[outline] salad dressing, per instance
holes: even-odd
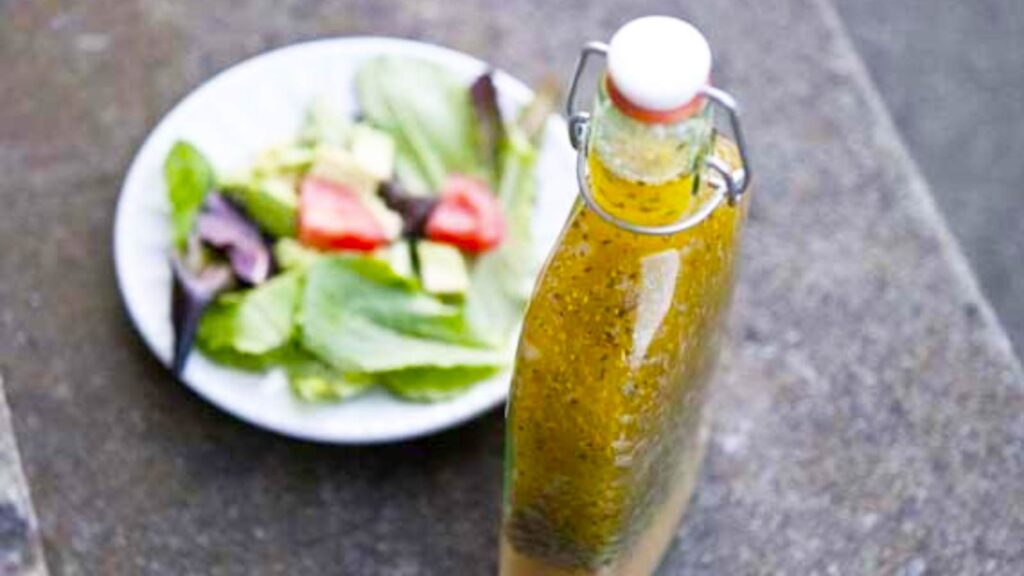
[[[742,195],[735,206],[722,202],[694,225],[674,234],[644,234],[622,228],[579,200],[539,279],[523,326],[509,403],[501,574],[508,576],[644,575],[653,573],[689,500],[703,453],[705,433],[703,406],[732,290],[735,261],[746,204]],[[720,192],[703,163],[709,152],[735,170],[742,166],[735,144],[712,132],[709,106],[666,130],[637,124],[618,111],[603,88],[596,107],[587,164],[592,200],[611,217],[641,227],[661,227],[687,219],[709,206]]]

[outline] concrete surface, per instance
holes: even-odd
[[[1018,355],[1024,352],[1024,161],[1024,41],[1024,3],[1019,0],[901,0],[839,0],[838,7],[911,152],[920,165],[949,224],[962,245],[986,293],[1016,346]]]
[[[735,338],[725,356],[713,403],[718,414],[699,492],[663,573],[670,574],[1021,574],[1024,562],[1024,375],[899,139],[833,9],[825,0],[740,0],[699,4],[672,1],[602,2],[401,1],[392,3],[253,0],[229,3],[116,0],[32,2],[0,2],[0,162],[3,211],[0,220],[0,361],[50,566],[53,574],[489,574],[495,568],[502,433],[500,413],[425,441],[378,448],[326,448],[280,439],[233,421],[185,391],[149,357],[120,310],[109,254],[112,210],[125,168],[146,132],[175,101],[213,72],[266,48],[330,34],[391,34],[442,42],[480,55],[531,81],[550,70],[565,78],[582,40],[604,37],[631,16],[661,11],[690,16],[706,29],[718,53],[716,80],[742,97],[759,172],[733,326]]]

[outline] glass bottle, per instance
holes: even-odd
[[[734,103],[728,95],[707,85],[711,54],[700,32],[682,20],[651,16],[626,24],[607,45],[589,43],[579,61],[569,97],[570,130],[579,156],[580,197],[538,281],[524,322],[508,406],[501,567],[502,576],[641,575],[653,573],[673,536],[694,487],[705,444],[704,404],[730,298],[749,179]],[[592,116],[573,110],[577,85],[588,56],[607,53],[609,66],[600,83]],[[728,109],[738,146],[715,130],[713,103]]]

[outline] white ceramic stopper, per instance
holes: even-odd
[[[610,41],[608,56],[608,72],[618,92],[635,106],[657,112],[674,110],[689,103],[708,82],[712,61],[709,44],[699,30],[689,23],[680,19],[666,16],[648,16],[631,21],[618,30]]]

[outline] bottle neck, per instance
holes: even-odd
[[[592,151],[612,173],[623,179],[648,185],[658,185],[699,173],[710,150],[714,134],[711,110],[705,100],[692,107],[692,113],[672,123],[655,123],[639,120],[623,111],[609,92],[608,82],[602,82],[594,109],[592,124]]]
[[[696,107],[692,115],[672,123],[652,123],[640,121],[625,113],[615,104],[603,82],[592,115],[589,163],[591,186],[595,199],[605,211],[632,224],[647,226],[662,226],[671,224],[691,215],[705,203],[707,186],[701,186],[700,174],[714,141],[713,120],[710,107],[703,103]]]

